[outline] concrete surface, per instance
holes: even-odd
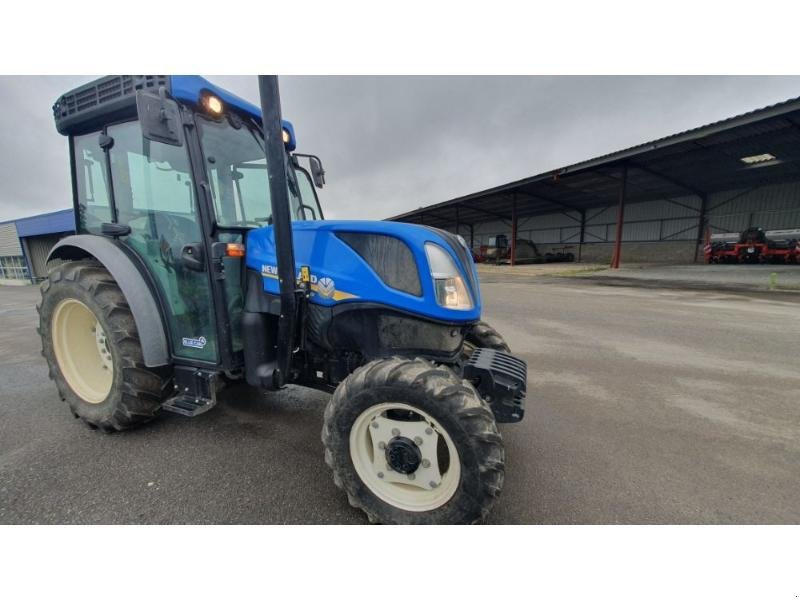
[[[623,241],[622,256],[624,261],[648,263],[684,263],[693,262],[695,256],[696,248],[701,260],[703,255],[702,243],[698,248],[694,241],[664,241],[638,242]],[[615,244],[611,242],[606,243],[600,242],[584,243],[581,252],[582,260],[592,262],[599,262],[609,264],[614,251]],[[577,255],[577,250],[572,250]],[[588,235],[586,239],[592,239]]]
[[[764,291],[773,288],[778,291],[800,291],[800,265],[758,264],[727,264],[656,265],[627,264],[616,270],[609,269],[585,274],[607,285],[619,284],[628,286],[632,285],[720,290],[741,290]]]
[[[494,280],[495,275],[522,277],[580,277],[586,282],[594,282],[612,286],[617,285],[639,287],[683,289],[699,289],[723,291],[753,291],[800,292],[800,265],[708,265],[704,264],[660,265],[641,263],[626,263],[616,270],[610,269],[608,263],[590,262],[575,263],[557,263],[510,265],[477,264],[479,273],[486,281]]]
[[[527,416],[521,424],[500,426],[507,448],[507,473],[504,490],[488,522],[492,523],[800,523],[800,411],[799,296],[780,297],[698,291],[677,291],[603,286],[574,279],[524,278],[496,273],[484,276],[485,317],[505,335],[514,350],[529,362],[529,396]],[[265,399],[243,387],[226,390],[219,407],[193,420],[167,415],[136,431],[112,436],[89,430],[73,419],[48,379],[35,332],[35,288],[0,288],[0,523],[365,523],[361,513],[349,507],[323,462],[319,437],[326,394],[294,388]]]
[[[607,269],[609,264],[595,263],[581,263],[572,262],[568,263],[556,263],[524,264],[512,266],[505,264],[498,265],[486,263],[477,263],[477,270],[481,278],[489,277],[500,274],[505,276],[524,277],[555,276],[569,276],[579,274],[586,274]]]

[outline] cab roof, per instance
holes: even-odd
[[[220,98],[227,106],[261,121],[261,111],[259,107],[220,87],[197,75],[114,75],[102,77],[61,95],[52,107],[57,130],[64,135],[77,135],[99,130],[108,123],[134,117],[136,113],[136,91],[141,90],[149,90],[156,91],[163,86],[171,96],[177,100],[194,105],[198,103],[202,94],[210,93]],[[283,121],[282,126],[287,129],[294,139],[293,126],[287,121]]]

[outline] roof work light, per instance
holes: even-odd
[[[209,94],[204,94],[201,99],[201,104],[205,110],[213,116],[218,117],[222,114],[224,107],[221,99],[216,96]]]

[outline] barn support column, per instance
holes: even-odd
[[[474,252],[474,224],[471,223],[469,226],[470,230],[470,247]]]
[[[457,205],[455,208],[455,231],[456,235],[460,235],[460,219],[459,208]]]
[[[27,237],[21,237],[19,239],[22,250],[24,260],[28,270],[28,276],[31,284],[35,283],[36,276],[34,272],[34,266],[32,261]]]
[[[515,267],[516,257],[516,247],[517,229],[516,194],[514,194],[512,198],[512,215],[511,234],[510,257],[510,265]]]
[[[611,269],[618,269],[620,265],[621,255],[621,247],[624,224],[624,212],[625,206],[628,169],[627,165],[624,164],[620,181],[618,210],[616,227],[615,244],[611,264]]]
[[[584,209],[580,211],[581,218],[580,221],[580,233],[579,240],[578,255],[577,262],[581,263],[582,251],[582,247],[584,243],[585,239],[586,214],[586,210]]]
[[[694,262],[698,262],[700,244],[702,243],[705,238],[705,232],[707,225],[706,221],[707,205],[707,194],[700,194],[701,205],[700,207],[698,225],[698,230],[694,255]]]

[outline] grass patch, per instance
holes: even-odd
[[[549,276],[566,277],[575,277],[594,273],[607,270],[610,267],[604,266],[596,266],[592,267],[587,267],[571,269],[567,269],[559,271],[544,273],[543,275]]]
[[[778,282],[778,273],[772,272],[769,277],[768,288],[769,291],[796,291],[800,290],[800,285],[796,284],[783,284]]]

